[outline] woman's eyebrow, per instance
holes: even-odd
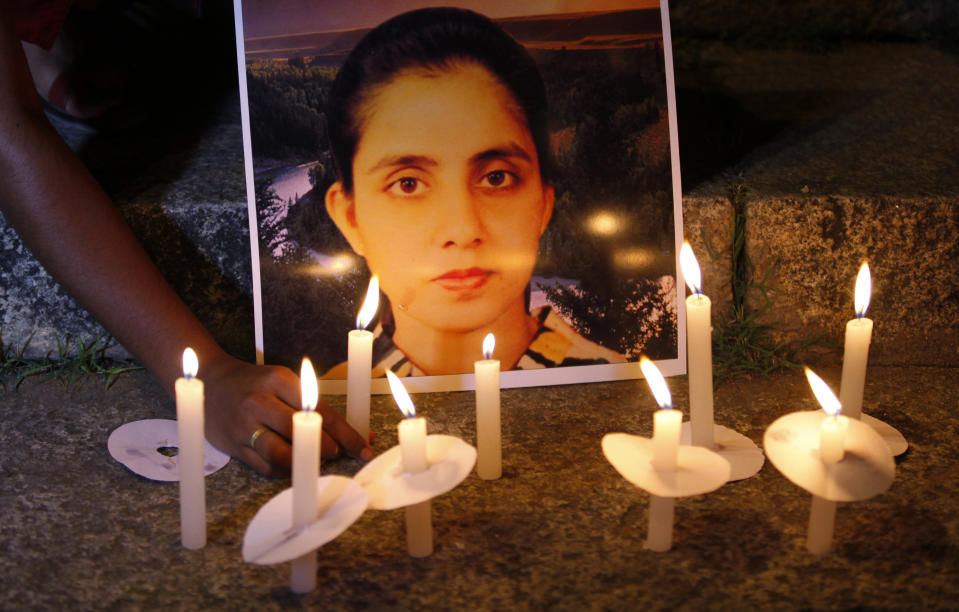
[[[530,155],[525,149],[515,142],[511,142],[482,151],[474,155],[470,158],[470,162],[474,163],[486,161],[493,159],[510,158],[519,158],[528,162],[533,161]]]
[[[427,156],[419,155],[394,155],[384,157],[377,161],[367,172],[367,174],[372,174],[382,169],[403,166],[419,166],[434,167],[439,164],[436,160]]]

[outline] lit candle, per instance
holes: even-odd
[[[640,362],[641,369],[653,394],[660,408],[654,415],[653,440],[653,465],[659,470],[676,470],[682,416],[681,412],[672,408],[671,394],[661,373],[652,361],[643,355]]]
[[[841,404],[827,384],[808,368],[804,368],[807,378],[817,400],[828,415],[823,420],[820,427],[820,459],[828,465],[838,463],[844,457],[844,444],[849,422],[847,417],[841,415]],[[807,537],[807,549],[816,554],[823,554],[830,550],[833,537],[836,508],[836,502],[813,495]]]
[[[293,493],[293,527],[300,527],[316,522],[318,513],[317,500],[321,445],[322,417],[315,409],[318,402],[319,391],[315,372],[309,358],[303,358],[300,375],[301,385],[301,402],[302,410],[293,415],[293,436],[292,445],[293,451],[291,476]],[[312,551],[292,561],[290,582],[291,590],[295,593],[307,593],[315,590],[317,577],[317,551]]]
[[[840,393],[840,402],[846,415],[851,418],[861,419],[864,384],[873,325],[873,321],[865,316],[869,305],[871,290],[871,277],[868,264],[863,263],[857,276],[854,304],[856,317],[847,322],[845,333],[845,343]]]
[[[681,412],[672,408],[671,394],[661,373],[652,361],[643,355],[640,362],[641,369],[660,408],[654,415],[653,432],[653,452],[652,465],[658,471],[676,471],[682,416]],[[671,548],[674,517],[675,499],[671,497],[663,497],[651,494],[650,501],[647,546],[650,550],[661,552]]]
[[[379,291],[378,278],[374,274],[370,281],[365,299],[356,320],[356,328],[348,333],[348,371],[346,420],[366,441],[369,437],[371,380],[373,333],[365,329],[374,318],[379,304]]]
[[[428,467],[426,439],[427,439],[426,422],[423,417],[416,417],[415,407],[408,393],[399,378],[388,369],[386,373],[394,399],[405,417],[398,425],[399,444],[401,448],[402,466],[404,471],[415,473],[425,471]],[[431,514],[431,500],[405,507],[408,551],[412,557],[426,557],[433,553],[433,540]]]
[[[204,384],[196,376],[198,369],[198,359],[192,348],[186,348],[182,356],[183,376],[175,382],[176,407],[179,444],[177,456],[179,479],[182,545],[189,549],[199,549],[206,545],[206,518],[204,468]]]
[[[701,271],[695,256],[688,242],[684,242],[680,255],[680,262],[683,275],[692,293],[686,300],[688,380],[689,384],[691,441],[693,445],[712,449],[714,445],[714,420],[711,339],[711,300],[702,293]]]
[[[498,479],[502,472],[501,449],[500,379],[500,361],[492,358],[495,341],[495,336],[491,333],[485,337],[483,344],[484,359],[474,363],[476,386],[476,407],[477,449],[478,453],[477,472],[481,479]]]
[[[820,458],[827,463],[836,463],[843,459],[844,453],[844,444],[848,423],[848,418],[840,414],[842,409],[840,402],[825,382],[807,367],[805,371],[809,383],[817,400],[829,416],[823,419],[820,431]]]

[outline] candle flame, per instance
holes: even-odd
[[[484,359],[492,359],[494,349],[495,345],[495,337],[493,333],[490,333],[485,336],[483,343],[483,351]]]
[[[640,359],[640,367],[655,398],[661,409],[671,409],[672,405],[670,392],[663,376],[652,360],[645,356]]]
[[[698,262],[688,241],[684,241],[683,245],[680,252],[680,264],[683,276],[689,288],[695,294],[699,296],[702,292],[701,272]]]
[[[304,357],[301,364],[300,376],[301,386],[301,406],[304,411],[311,411],[315,409],[318,402],[319,393],[317,377],[311,362],[308,357]]]
[[[407,418],[411,418],[416,416],[415,407],[409,394],[400,379],[391,371],[387,369],[386,374],[391,391],[396,402],[403,415]]]
[[[372,320],[375,315],[379,305],[379,284],[377,275],[372,275],[363,304],[357,317],[356,324],[357,329],[365,329]]]
[[[809,368],[805,367],[805,373],[810,386],[817,400],[825,411],[832,416],[838,416],[841,411],[841,404],[832,390],[824,381]]]
[[[871,295],[871,276],[868,264],[864,262],[861,267],[857,276],[854,301],[856,316],[860,318],[864,317],[868,308]]]
[[[188,347],[183,351],[182,362],[182,368],[184,377],[188,378],[192,378],[196,376],[198,371],[198,359],[195,352],[192,348]]]

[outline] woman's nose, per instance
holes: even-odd
[[[485,230],[481,214],[481,203],[466,189],[461,189],[444,199],[440,223],[440,242],[443,248],[457,247],[471,247],[480,245],[485,238]]]

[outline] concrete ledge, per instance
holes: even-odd
[[[746,253],[759,275],[771,270],[772,307],[763,321],[776,325],[772,340],[789,342],[820,335],[841,347],[845,321],[853,316],[854,278],[862,261],[869,260],[875,286],[869,315],[875,322],[870,361],[894,364],[954,364],[959,356],[959,274],[955,272],[959,254],[959,129],[959,66],[954,55],[923,45],[889,44],[854,45],[827,52],[743,49],[714,43],[703,43],[685,48],[685,68],[677,68],[686,107],[703,108],[696,100],[723,98],[722,116],[679,116],[692,121],[682,140],[681,155],[697,160],[696,147],[713,142],[737,150],[740,159],[691,187],[684,200],[686,231],[698,252],[705,253],[701,234],[728,257],[734,211],[726,193],[731,183],[744,187],[749,195],[743,209],[747,219]],[[727,264],[711,268],[719,301],[729,300]],[[735,133],[743,137],[738,143],[727,139]],[[703,168],[683,168],[694,175]],[[755,294],[749,305],[759,306]]]
[[[959,258],[959,206],[955,200],[828,197],[804,197],[796,198],[758,198],[746,205],[747,229],[746,250],[758,277],[771,269],[769,284],[772,306],[759,321],[775,326],[769,337],[772,342],[796,342],[819,336],[841,348],[846,323],[853,315],[854,280],[862,261],[869,261],[873,279],[873,295],[868,315],[875,323],[869,361],[876,364],[952,365],[959,361],[959,300],[956,293],[959,277],[954,264]],[[706,252],[699,233],[704,231],[713,248],[729,254],[733,206],[719,199],[687,198],[687,232],[695,249]],[[704,266],[704,276],[715,279],[705,287],[714,299],[714,314],[723,314],[730,300],[728,258]],[[758,292],[752,292],[746,305],[757,309],[763,302]],[[812,347],[801,356],[811,360],[824,353],[823,347]]]
[[[214,116],[201,126],[184,123],[181,130],[169,131],[166,123],[138,127],[138,142],[131,147],[127,133],[94,133],[82,125],[56,123],[86,161],[102,186],[112,197],[155,262],[180,295],[229,352],[252,358],[254,353],[249,238],[238,103],[234,93],[220,103]],[[34,358],[57,353],[59,341],[72,340],[67,352],[74,352],[77,340],[89,341],[106,331],[56,283],[27,250],[15,232],[0,215],[0,330],[3,346],[18,350],[26,346],[25,355]],[[130,355],[117,344],[108,351],[109,356],[124,358]]]

